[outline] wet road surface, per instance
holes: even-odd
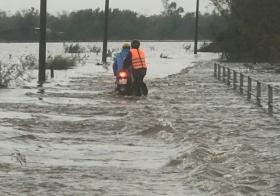
[[[199,195],[280,195],[280,122],[277,117],[270,117],[263,110],[220,83],[213,76],[212,63],[198,63],[192,68],[187,68],[179,73],[167,77],[147,80],[150,94],[147,98],[124,97],[117,95],[114,91],[113,77],[106,73],[86,73],[71,77],[68,82],[46,85],[42,89],[32,88],[17,90],[1,90],[0,107],[0,195],[168,195],[172,196]]]

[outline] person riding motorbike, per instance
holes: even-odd
[[[131,95],[133,92],[133,78],[131,73],[131,69],[123,69],[124,61],[130,51],[130,44],[126,43],[124,45],[123,43],[122,51],[115,56],[113,66],[113,71],[116,78],[116,83],[115,81],[116,86],[115,90],[121,94],[124,95]]]
[[[127,56],[130,51],[130,45],[128,43],[124,43],[122,47],[122,48],[121,52],[116,55],[114,59],[113,68],[114,75],[116,76],[119,71],[123,69],[124,60],[125,60]]]
[[[132,69],[132,76],[133,74],[135,92],[136,96],[141,96],[142,94],[145,96],[149,95],[148,94],[148,90],[146,85],[143,81],[147,71],[147,66],[145,56],[145,54],[143,50],[139,49],[140,47],[140,41],[138,40],[133,40],[131,43],[131,48],[129,53],[124,61],[124,65],[123,67],[124,69],[128,69],[130,66]]]

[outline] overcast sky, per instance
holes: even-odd
[[[110,5],[112,8],[127,9],[133,10],[139,13],[147,15],[157,14],[162,11],[162,5],[161,0],[110,0]],[[91,8],[94,9],[99,7],[103,9],[105,0],[47,0],[48,4],[48,11],[54,14],[64,11],[68,11]],[[17,10],[29,8],[32,6],[39,9],[40,0],[0,0],[0,9],[2,10],[14,12]],[[181,6],[188,12],[194,12],[196,4],[196,0],[170,0],[177,2],[177,4]],[[200,10],[203,12],[211,11],[211,5],[209,8],[210,0],[200,0]]]

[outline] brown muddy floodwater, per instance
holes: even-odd
[[[67,80],[62,77],[64,72],[58,73],[58,78],[40,88],[33,85],[25,86],[25,88],[0,90],[0,195],[89,195],[144,196],[149,195],[184,196],[188,195],[201,196],[280,196],[280,122],[277,116],[271,117],[253,103],[247,102],[246,99],[213,78],[213,62],[202,62],[190,63],[180,73],[159,77],[148,77],[147,82],[150,92],[148,98],[123,97],[114,92],[114,79],[109,71],[91,71],[91,63],[68,72]]]

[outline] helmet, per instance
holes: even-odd
[[[122,47],[124,49],[130,49],[130,47],[129,43],[124,43]]]
[[[135,39],[135,41],[134,39],[131,43],[131,47],[134,48],[138,49],[140,46],[140,41]]]

